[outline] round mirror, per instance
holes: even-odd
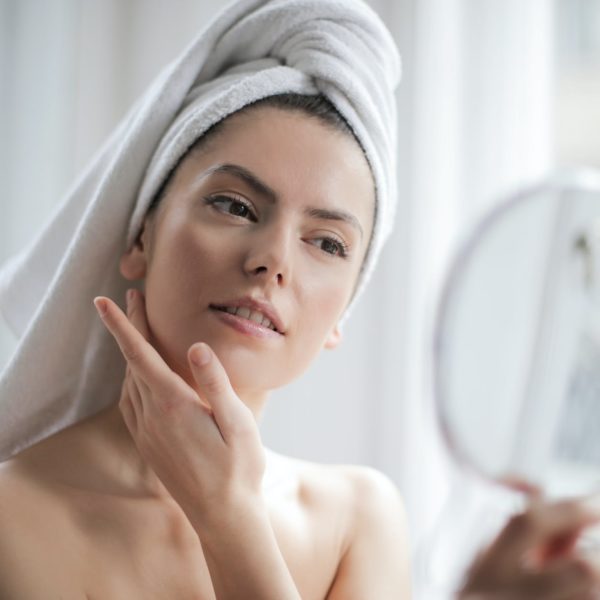
[[[440,425],[452,454],[463,464],[493,480],[509,484],[528,482],[539,486],[549,495],[555,497],[600,491],[600,173],[586,170],[560,174],[547,182],[505,200],[481,221],[458,251],[445,280],[435,322],[433,357],[434,392]]]

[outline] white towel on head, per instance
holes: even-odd
[[[170,169],[190,144],[213,124],[252,101],[279,93],[325,94],[343,115],[363,145],[376,181],[376,213],[372,242],[355,295],[345,314],[346,318],[369,278],[384,241],[392,230],[396,201],[395,163],[396,141],[396,117],[394,91],[400,79],[400,60],[391,36],[376,14],[359,0],[244,0],[228,5],[160,75],[127,114],[68,193],[40,234],[21,252],[0,268],[0,311],[20,342],[0,378],[0,461],[59,430],[102,409],[118,399],[125,364],[115,343],[98,318],[91,300],[97,295],[105,295],[119,301],[130,284],[118,273],[118,259],[133,242],[152,197]]]

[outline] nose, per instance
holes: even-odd
[[[292,227],[279,222],[273,222],[253,232],[244,264],[244,270],[251,277],[263,279],[265,283],[272,282],[280,286],[286,285],[291,277],[291,263]]]

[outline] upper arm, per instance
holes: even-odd
[[[20,547],[16,533],[13,504],[13,487],[11,478],[6,476],[0,465],[0,598],[15,598],[22,597],[23,588],[19,583],[19,570],[23,567],[19,563],[18,556],[20,552]]]
[[[333,583],[327,596],[327,600],[362,600],[366,598],[377,598],[377,600],[404,600],[410,598],[410,571],[406,521],[402,499],[396,486],[387,476],[376,470],[365,466],[352,469],[351,480],[352,500],[350,536],[346,549],[339,564]]]
[[[0,599],[37,598],[49,593],[47,588],[44,588],[44,578],[45,572],[43,550],[49,547],[43,543],[43,533],[40,521],[43,517],[43,511],[35,496],[29,493],[29,486],[23,484],[23,478],[16,474],[16,469],[11,469],[3,462],[0,466]]]

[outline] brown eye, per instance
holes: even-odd
[[[321,248],[324,252],[333,256],[338,256],[341,258],[347,258],[349,249],[347,245],[342,241],[332,237],[315,238],[323,242]],[[333,249],[331,251],[325,248]]]
[[[252,221],[256,221],[256,217],[252,211],[250,205],[240,199],[224,195],[219,195],[205,198],[204,199],[207,205],[225,205],[229,204],[229,208],[221,209],[217,209],[221,212],[234,216],[242,218],[248,218]]]

